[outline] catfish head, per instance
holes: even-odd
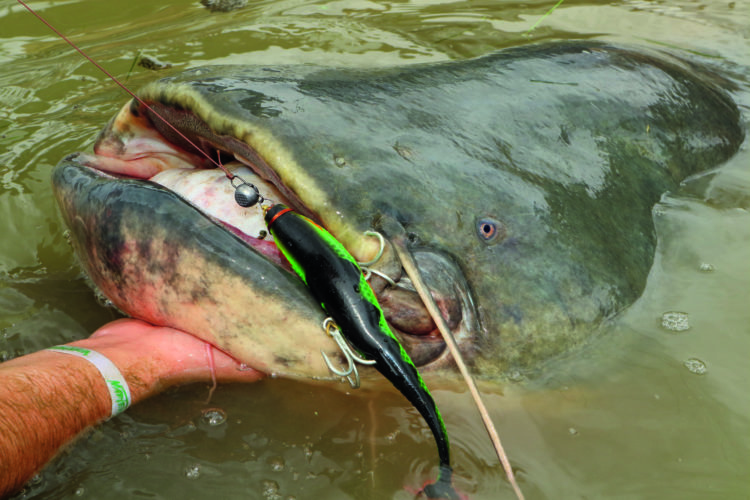
[[[52,174],[55,191],[83,267],[101,292],[126,314],[200,336],[257,369],[286,376],[321,378],[329,375],[318,351],[338,352],[321,327],[325,314],[294,275],[265,230],[259,207],[241,208],[234,203],[232,184],[210,158],[256,186],[265,198],[288,205],[328,229],[358,261],[371,261],[382,245],[366,233],[396,223],[406,234],[421,274],[463,350],[479,372],[489,375],[531,368],[583,342],[642,293],[653,259],[655,236],[651,210],[664,192],[677,188],[685,177],[716,166],[736,151],[743,137],[736,105],[711,77],[670,56],[655,57],[591,42],[515,48],[473,60],[380,69],[340,69],[305,66],[219,66],[193,69],[148,85],[115,116],[98,138],[93,154],[72,154]],[[387,241],[384,254],[373,265],[372,285],[387,318],[418,365],[436,367],[451,363],[444,343]]]

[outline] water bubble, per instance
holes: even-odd
[[[697,358],[690,358],[684,362],[685,367],[692,373],[698,375],[703,375],[707,373],[707,367],[705,363],[701,360]]]
[[[337,167],[343,167],[347,165],[347,162],[345,158],[339,155],[334,155],[334,162]]]
[[[202,422],[210,426],[217,426],[222,424],[226,421],[227,417],[226,413],[222,409],[216,408],[211,408],[203,410],[200,418]]]
[[[278,457],[271,457],[268,462],[271,467],[272,471],[279,472],[284,470],[286,465],[283,459],[284,458]]]
[[[188,466],[187,466],[184,471],[185,476],[189,479],[197,479],[199,478],[201,473],[200,470],[200,465],[198,464],[193,464]]]
[[[663,314],[661,323],[662,327],[669,331],[680,332],[688,330],[690,328],[688,318],[688,314],[684,312],[670,311]]]
[[[279,486],[277,482],[272,480],[264,480],[262,483],[262,495],[264,499],[271,500],[282,500],[282,498],[279,494]]]

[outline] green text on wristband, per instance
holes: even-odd
[[[94,365],[98,370],[102,376],[109,392],[112,406],[110,418],[124,411],[130,406],[131,398],[129,387],[123,376],[117,367],[105,356],[96,351],[90,349],[74,346],[62,345],[46,349],[50,351],[63,353],[73,355],[85,359]]]
[[[110,389],[110,395],[113,396],[113,405],[117,406],[117,411],[113,415],[124,412],[130,405],[130,397],[128,388],[123,382],[116,380],[105,379]]]

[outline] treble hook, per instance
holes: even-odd
[[[370,280],[372,274],[379,276],[392,286],[397,286],[393,279],[384,273],[370,268],[370,266],[376,263],[384,254],[386,244],[384,236],[380,232],[372,231],[367,231],[363,234],[367,236],[374,236],[379,239],[380,247],[378,252],[372,260],[365,262],[358,262],[358,264],[362,270],[366,281]]]
[[[338,376],[347,378],[352,388],[360,388],[360,377],[355,363],[359,363],[365,365],[374,365],[377,361],[365,359],[354,353],[348,344],[332,318],[328,317],[323,321],[323,327],[328,334],[333,338],[341,350],[347,362],[347,370],[340,370],[333,366],[325,352],[321,348],[321,353],[327,366],[331,372]]]
[[[372,260],[365,262],[358,262],[359,266],[363,268],[370,266],[376,263],[382,256],[384,252],[385,248],[385,239],[383,235],[379,232],[373,231],[368,231],[363,232],[367,236],[374,236],[378,238],[380,244],[380,248],[376,256]]]

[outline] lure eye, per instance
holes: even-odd
[[[478,220],[476,224],[476,228],[477,234],[481,241],[487,244],[492,244],[497,243],[505,239],[506,235],[506,229],[502,222],[492,218],[485,217]]]

